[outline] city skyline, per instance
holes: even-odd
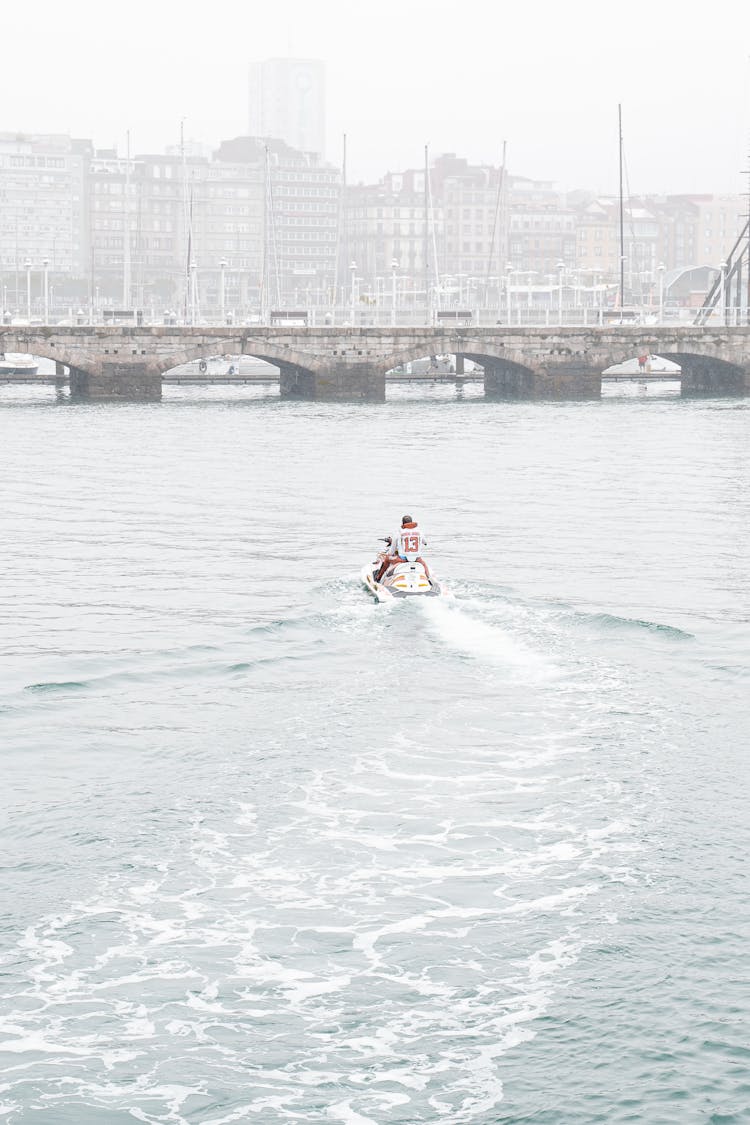
[[[96,149],[90,140],[61,136],[0,133],[0,269],[4,311],[51,307],[72,303],[94,307],[178,310],[194,322],[202,308],[267,311],[269,307],[352,305],[400,302],[499,305],[515,285],[547,295],[569,289],[574,297],[602,307],[616,300],[620,254],[617,200],[591,191],[561,192],[553,185],[449,153],[429,156],[429,190],[425,192],[424,168],[387,174],[371,185],[349,185],[342,195],[340,170],[316,156],[293,149],[283,141],[243,137],[228,139],[208,155],[191,145],[161,154],[129,155]],[[667,197],[647,194],[629,198],[625,210],[625,300],[653,304],[657,293],[664,295],[664,270],[690,271],[694,281],[678,297],[690,305],[726,259],[746,224],[746,201],[740,194],[681,194]]]
[[[367,24],[352,26],[349,8],[335,0],[312,12],[293,0],[282,17],[267,11],[254,12],[251,21],[238,5],[219,0],[211,24],[198,30],[183,8],[180,19],[136,0],[130,21],[118,28],[118,53],[91,51],[88,6],[76,2],[60,10],[41,0],[44,31],[34,49],[40,65],[66,77],[54,85],[29,83],[26,54],[15,52],[0,76],[0,94],[7,128],[25,132],[51,131],[93,137],[97,147],[123,146],[127,129],[138,152],[158,151],[177,142],[182,119],[188,135],[213,143],[247,131],[247,79],[251,59],[291,56],[318,57],[326,66],[328,91],[326,158],[340,165],[342,133],[347,132],[350,182],[370,182],[386,171],[417,165],[425,141],[436,152],[462,151],[473,162],[497,163],[505,139],[509,167],[539,179],[553,179],[569,190],[583,185],[604,193],[616,188],[616,105],[623,102],[626,153],[631,192],[742,191],[747,164],[750,99],[747,59],[732,49],[750,27],[746,6],[734,0],[713,20],[695,3],[650,6],[637,0],[615,29],[603,23],[600,10],[588,0],[564,11],[550,4],[506,18],[487,5],[401,4],[386,0]],[[23,42],[29,30],[22,12],[8,13],[8,34]],[[237,25],[252,33],[250,50],[243,34],[228,39],[226,32]]]

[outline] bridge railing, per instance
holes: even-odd
[[[111,317],[50,318],[49,326],[142,327],[165,326],[176,328],[223,328],[234,333],[251,332],[254,327],[296,327],[333,328],[370,327],[384,329],[391,327],[435,327],[449,331],[453,328],[511,326],[534,328],[615,326],[619,325],[674,326],[695,324],[739,326],[748,324],[747,304],[728,307],[716,301],[712,307],[697,308],[668,305],[661,309],[651,306],[620,310],[582,305],[565,305],[562,309],[534,307],[520,301],[509,310],[483,307],[456,310],[437,308],[429,321],[425,310],[369,308],[352,314],[350,309],[311,308],[303,311],[295,310],[287,317],[281,317],[277,311],[263,323],[258,316],[238,317],[230,325],[218,318],[205,317],[196,323],[186,325],[174,318],[142,316],[136,323]],[[15,317],[4,325],[7,330],[45,327],[40,320],[29,321]],[[700,310],[700,320],[695,320]]]

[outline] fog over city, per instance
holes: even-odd
[[[387,171],[419,165],[424,142],[436,153],[454,151],[475,162],[499,164],[503,140],[508,141],[508,165],[512,172],[609,193],[616,189],[616,104],[624,104],[625,141],[631,189],[635,192],[737,192],[743,189],[742,169],[747,167],[750,116],[749,9],[744,0],[730,0],[719,8],[691,2],[634,0],[620,7],[581,0],[574,4],[497,5],[486,0],[463,3],[384,0],[370,6],[335,0],[314,4],[293,0],[281,6],[218,1],[210,5],[135,2],[112,10],[80,2],[58,4],[43,0],[32,8],[8,5],[4,11],[5,51],[0,81],[1,129],[91,137],[98,146],[123,148],[127,129],[136,152],[160,151],[177,141],[182,118],[186,137],[210,144],[248,132],[248,64],[254,59],[289,55],[322,59],[327,69],[327,159],[340,164],[342,132],[349,136],[350,181],[374,181]]]

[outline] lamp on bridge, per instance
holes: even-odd
[[[49,259],[45,257],[43,260],[43,286],[44,308],[44,323],[46,326],[49,322]]]
[[[397,317],[397,272],[399,268],[399,261],[394,257],[391,262],[392,280],[391,306],[392,312],[392,323],[395,324]]]
[[[220,319],[222,324],[224,324],[226,320],[225,303],[225,274],[228,263],[226,258],[222,257],[219,264],[220,266]]]
[[[512,321],[511,288],[511,278],[513,271],[513,267],[509,262],[506,266],[506,295],[507,317],[508,326]]]
[[[32,264],[29,258],[27,258],[24,264],[26,269],[27,291],[27,319],[30,325],[31,319],[31,272]]]
[[[556,268],[558,272],[558,325],[562,327],[563,321],[563,279],[565,267],[565,262],[561,259],[556,264]]]
[[[663,262],[658,264],[657,269],[659,280],[659,315],[658,320],[659,324],[663,324],[664,314],[664,277],[666,268]]]
[[[350,264],[351,285],[350,288],[351,320],[353,326],[356,320],[356,263],[353,259]]]

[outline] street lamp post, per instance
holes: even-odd
[[[664,314],[664,276],[666,267],[662,262],[657,266],[657,270],[659,278],[659,315],[658,320],[659,324],[663,324]]]
[[[225,257],[220,260],[220,317],[222,325],[225,323],[226,316],[225,303],[225,273],[228,263]]]
[[[597,312],[597,323],[601,326],[603,323],[603,300],[604,296],[603,291],[603,286],[600,287],[600,280],[598,274],[594,273],[594,296]]]
[[[392,276],[391,279],[392,289],[391,296],[392,322],[395,326],[397,318],[397,273],[399,266],[398,260],[394,257],[391,263]]]
[[[562,260],[559,260],[556,267],[558,272],[558,325],[562,327],[563,321],[563,279],[565,264]]]
[[[356,318],[356,263],[353,259],[350,264],[350,274],[351,278],[350,295],[350,312],[352,325],[354,325]]]
[[[506,312],[508,325],[511,325],[512,315],[511,281],[511,279],[513,268],[509,263],[506,267]]]
[[[46,326],[49,322],[49,259],[45,257],[43,260],[43,285],[44,307],[44,323]]]
[[[30,324],[31,318],[31,269],[32,263],[27,257],[25,263],[27,286],[27,319]]]

